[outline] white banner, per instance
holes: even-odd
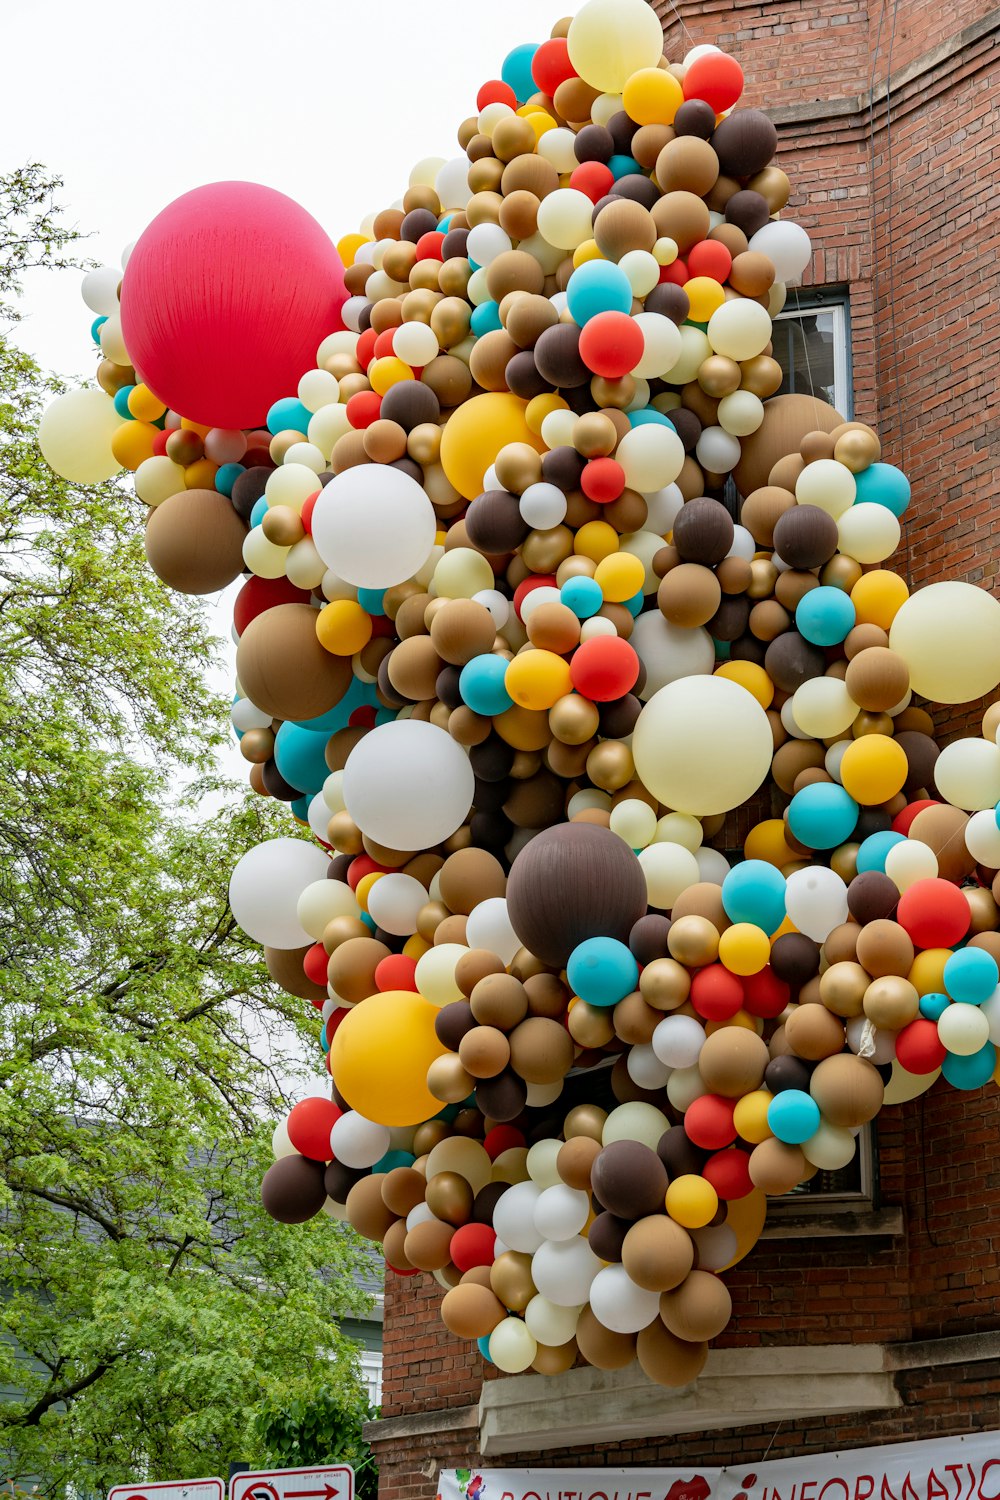
[[[686,1468],[582,1468],[514,1470],[481,1468],[440,1471],[438,1500],[1000,1500],[1000,1431],[940,1438],[931,1441],[880,1446],[725,1468],[696,1465]]]

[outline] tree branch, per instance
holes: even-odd
[[[68,1385],[50,1390],[25,1412],[12,1416],[8,1419],[11,1425],[28,1427],[37,1426],[48,1411],[54,1406],[71,1400],[102,1378],[122,1356],[122,1353],[112,1355],[101,1361],[86,1375]]]

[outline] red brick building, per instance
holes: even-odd
[[[426,1278],[388,1280],[385,1308],[383,1420],[372,1430],[385,1500],[433,1497],[438,1469],[482,1465],[529,1468],[742,1463],[1000,1427],[1000,1096],[995,1089],[960,1095],[940,1081],[926,1097],[880,1115],[872,1168],[852,1198],[783,1205],[772,1214],[763,1242],[727,1278],[734,1297],[734,1318],[695,1385],[675,1394],[650,1385],[636,1366],[612,1374],[581,1367],[562,1376],[485,1379],[482,1359],[444,1330],[436,1311],[441,1291]],[[738,55],[747,76],[746,104],[766,108],[779,128],[779,160],[794,182],[790,211],[810,231],[816,250],[811,272],[786,309],[789,381],[834,386],[835,405],[880,429],[885,457],[908,471],[915,497],[904,531],[904,571],[912,585],[951,575],[989,584],[999,570],[994,545],[1000,454],[1000,6],[981,0],[656,0],[671,57],[708,40]]]

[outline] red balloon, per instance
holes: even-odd
[[[629,693],[638,679],[640,667],[638,654],[629,642],[617,636],[597,636],[583,643],[576,649],[570,662],[571,678],[576,691],[593,702],[611,702]]]
[[[328,956],[322,942],[316,942],[307,951],[303,960],[303,970],[306,976],[313,984],[326,986],[328,971]]]
[[[388,869],[378,864],[367,854],[362,854],[354,858],[347,870],[347,882],[352,891],[356,891],[360,881],[370,874],[375,873],[389,873]]]
[[[375,982],[380,992],[399,991],[417,992],[418,987],[415,980],[416,961],[402,954],[393,954],[381,960],[374,970]]]
[[[721,52],[713,52],[701,56],[691,63],[684,74],[683,87],[685,99],[701,99],[708,103],[718,114],[729,109],[737,102],[743,90],[744,78],[742,68],[735,58]]]
[[[442,231],[429,231],[420,237],[416,245],[416,260],[432,260],[444,261],[443,247],[445,236]]]
[[[311,1097],[298,1102],[290,1111],[287,1121],[287,1129],[290,1142],[297,1152],[311,1160],[328,1163],[334,1158],[330,1142],[330,1132],[342,1112],[331,1100],[318,1097]]]
[[[374,345],[374,358],[390,357],[394,355],[393,341],[395,332],[395,328],[385,330],[376,337]]]
[[[611,457],[598,457],[590,460],[584,467],[580,483],[580,487],[587,498],[598,504],[608,504],[618,499],[625,489],[625,473],[621,465]]]
[[[510,1124],[503,1124],[493,1127],[484,1138],[483,1145],[491,1160],[495,1159],[506,1150],[523,1147],[526,1143],[523,1133]]]
[[[690,998],[695,1011],[706,1020],[730,1020],[743,1007],[744,993],[741,980],[718,963],[713,963],[697,971],[692,978]]]
[[[895,919],[906,931],[916,946],[923,948],[952,947],[965,936],[971,921],[971,909],[962,891],[949,881],[939,878],[929,878],[913,883],[900,897]]]
[[[482,85],[477,96],[477,108],[481,113],[490,103],[502,103],[507,105],[512,109],[517,109],[517,98],[510,86],[501,80],[490,80]]]
[[[904,1027],[896,1036],[896,1055],[901,1066],[911,1073],[920,1075],[931,1073],[941,1067],[948,1051],[940,1041],[936,1023],[926,1018],[917,1018]]]
[[[376,348],[379,336],[375,329],[369,327],[359,336],[355,354],[356,359],[361,369],[366,371],[370,363],[376,356]]]
[[[940,805],[935,799],[922,799],[909,804],[892,820],[892,831],[908,836],[911,825],[919,813],[930,807]]]
[[[463,1273],[476,1267],[492,1265],[495,1258],[496,1233],[491,1226],[477,1223],[469,1223],[457,1229],[451,1240],[450,1251],[452,1262]]]
[[[732,1146],[715,1154],[706,1162],[701,1174],[715,1189],[720,1200],[728,1201],[745,1197],[753,1190],[754,1186],[749,1170],[749,1153]]]
[[[598,375],[610,379],[617,379],[630,372],[642,357],[645,346],[641,328],[629,314],[607,311],[596,315],[587,322],[580,334],[579,353],[586,367]]]
[[[366,729],[375,728],[377,711],[373,705],[362,705],[351,712],[348,722],[348,727],[362,727]]]
[[[350,397],[346,404],[346,413],[351,426],[356,430],[364,430],[379,419],[382,399],[375,391],[359,391]]]
[[[599,199],[609,193],[615,179],[610,168],[598,161],[588,161],[577,167],[571,175],[569,186],[584,193],[596,204]]]
[[[565,38],[553,38],[541,44],[532,58],[531,69],[532,76],[540,91],[552,98],[561,83],[572,77],[578,76],[569,58],[568,44]]]
[[[251,621],[270,608],[290,603],[309,603],[310,591],[298,588],[285,577],[278,579],[266,579],[254,576],[244,583],[234,601],[233,618],[237,633],[241,635]]]
[[[690,278],[686,263],[682,259],[678,258],[668,265],[661,267],[659,278],[660,283],[672,283],[683,287]]]
[[[683,1123],[686,1134],[695,1145],[707,1150],[718,1151],[731,1145],[736,1138],[737,1132],[733,1119],[736,1101],[713,1094],[705,1094],[694,1100],[685,1111]]]
[[[263,423],[271,404],[295,391],[302,374],[315,366],[317,347],[326,336],[343,328],[341,309],[347,297],[341,258],[321,225],[298,203],[269,187],[245,182],[224,182],[205,185],[181,196],[161,212],[140,236],[126,266],[121,293],[122,333],[138,376],[168,407],[201,424],[242,429]]]
[[[687,270],[690,277],[708,277],[723,284],[729,275],[732,267],[732,255],[723,243],[718,241],[704,240],[693,246],[687,256]]]
[[[743,1007],[753,1016],[767,1019],[778,1017],[790,1001],[790,986],[776,975],[768,964],[757,973],[742,978],[743,996]]]

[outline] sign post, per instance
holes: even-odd
[[[354,1500],[354,1470],[347,1465],[325,1465],[317,1467],[241,1473],[233,1476],[230,1483],[229,1500]]]

